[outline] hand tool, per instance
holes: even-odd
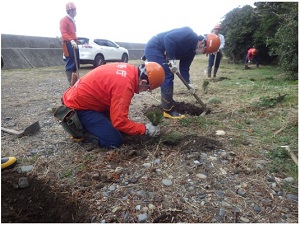
[[[5,132],[10,134],[14,134],[18,136],[17,137],[27,136],[28,135],[32,135],[36,133],[40,128],[39,121],[38,121],[34,123],[29,126],[28,127],[21,131],[19,131],[12,129],[1,127],[1,130]]]
[[[72,73],[71,86],[73,86],[80,77],[79,74],[79,67],[77,59],[77,56],[75,48],[73,48],[73,52],[76,66],[76,74]]]
[[[197,101],[199,102],[203,109],[203,113],[202,111],[201,115],[206,115],[206,113],[210,111],[206,106],[196,94],[194,89],[192,89],[189,85],[184,79],[178,70],[175,74],[176,74],[188,89],[191,94],[193,94]],[[171,65],[169,62],[168,64],[169,68]]]

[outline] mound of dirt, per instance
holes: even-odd
[[[203,110],[202,106],[201,108],[193,104],[184,102],[175,102],[175,105],[176,111],[180,113],[181,114],[185,114],[193,116],[198,116],[202,114],[204,110]],[[160,109],[162,112],[163,110],[161,106],[160,106],[154,105],[144,110],[145,112],[157,109]],[[211,111],[212,110],[208,108],[206,114],[209,114]]]

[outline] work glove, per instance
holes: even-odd
[[[190,94],[195,94],[197,88],[196,85],[190,84],[188,84],[190,88],[189,91]]]
[[[73,40],[70,41],[70,42],[72,46],[72,48],[78,49],[76,48],[78,48],[77,43]]]
[[[169,65],[171,72],[175,74],[175,73],[179,72],[178,69],[177,64],[176,66],[176,61],[174,60],[169,60]]]
[[[159,126],[155,126],[150,122],[151,123],[147,123],[145,126],[146,128],[146,132],[145,134],[150,136],[153,137],[158,136],[160,133],[160,128]]]

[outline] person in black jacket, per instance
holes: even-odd
[[[189,27],[181,27],[183,28],[178,28],[168,31],[160,33],[152,37],[147,43],[144,51],[146,60],[159,63],[164,69],[165,73],[165,79],[161,87],[161,101],[164,112],[164,118],[180,119],[186,117],[175,110],[175,103],[173,99],[174,74],[179,71],[187,83],[190,84],[190,73],[189,75],[190,66],[196,54],[207,54],[217,51],[220,45],[220,39],[216,34],[198,35]],[[177,66],[175,60],[179,60],[179,69]]]

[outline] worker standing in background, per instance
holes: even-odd
[[[250,48],[247,52],[245,60],[245,68],[243,69],[250,69],[250,67],[248,65],[251,61],[255,63],[256,63],[256,67],[259,68],[259,63],[258,50],[256,48],[252,47],[253,48]]]
[[[213,67],[214,67],[213,74],[213,78],[216,78],[217,72],[223,55],[222,54],[222,49],[224,48],[225,44],[225,39],[223,35],[219,33],[221,26],[222,25],[218,24],[214,27],[213,32],[213,33],[217,35],[220,39],[220,46],[217,52],[216,52],[209,54],[208,67],[208,76],[209,80],[211,78],[212,68]]]
[[[66,9],[67,15],[60,20],[60,25],[61,39],[62,37],[64,55],[66,59],[65,61],[66,63],[66,73],[67,79],[71,87],[77,80],[77,73],[76,75],[77,70],[76,63],[80,66],[79,51],[77,43],[76,27],[74,18],[77,14],[76,7],[74,3],[69,1],[66,5]],[[76,55],[73,54],[75,53]]]
[[[175,101],[173,100],[174,78],[174,73],[179,72],[192,89],[196,89],[190,83],[190,72],[189,74],[190,67],[196,54],[207,54],[215,51],[219,48],[220,42],[219,38],[215,34],[200,35],[196,34],[191,28],[186,26],[160,33],[152,37],[145,46],[145,60],[159,63],[164,68],[165,74],[165,79],[161,87],[161,102],[164,112],[163,114],[165,118],[177,119],[181,119],[186,116],[181,114],[175,109]],[[176,60],[180,60],[177,67]]]

